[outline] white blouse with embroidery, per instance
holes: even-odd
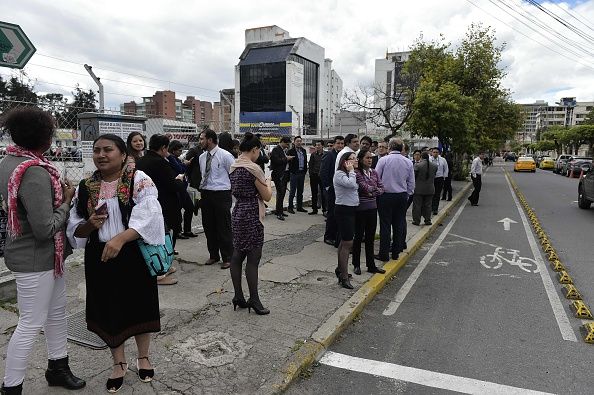
[[[158,199],[158,191],[150,177],[138,169],[134,178],[134,189],[132,197],[135,205],[132,209],[128,227],[136,230],[145,242],[152,245],[161,245],[165,243],[164,236],[165,232],[164,223],[161,207]],[[99,230],[99,238],[100,242],[106,242],[125,230],[117,196],[117,186],[118,180],[111,182],[102,182],[99,195],[99,205],[106,201],[108,217],[106,221]],[[87,222],[84,218],[78,215],[77,210],[78,188],[77,188],[67,227],[67,236],[73,248],[84,248],[88,239],[75,237],[74,234],[78,226]]]

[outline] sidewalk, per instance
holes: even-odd
[[[237,394],[272,393],[281,390],[333,340],[389,278],[382,275],[371,276],[363,270],[363,274],[352,279],[355,290],[350,291],[337,286],[334,271],[336,264],[336,249],[323,243],[324,219],[321,215],[311,216],[299,212],[280,222],[273,215],[265,218],[265,242],[260,270],[260,298],[272,314],[259,317],[244,310],[232,311],[233,290],[228,270],[221,270],[218,265],[205,266],[208,255],[204,236],[178,242],[177,285],[159,287],[162,332],[155,335],[151,347],[151,360],[156,369],[156,379],[150,384],[141,383],[135,375],[136,350],[133,341],[127,341],[126,352],[130,370],[119,393],[126,394]],[[69,351],[72,370],[87,381],[87,387],[76,394],[105,394],[105,382],[111,371],[111,356],[107,349],[97,351],[70,343]],[[453,182],[455,197],[453,202],[442,202],[440,213],[432,226],[414,226],[408,217],[408,253],[401,254],[401,258],[386,265],[392,275],[402,266],[410,253],[420,247],[430,230],[434,229],[471,184],[464,182]],[[32,353],[24,388],[26,394],[57,394],[71,392],[48,387],[43,376],[46,365],[45,345],[41,336]],[[68,314],[84,311],[85,295],[84,271],[80,256],[68,261]],[[0,346],[5,356],[7,343],[17,321],[13,303],[0,305]],[[244,294],[249,291],[244,279]],[[0,371],[4,372],[4,361],[1,361]]]

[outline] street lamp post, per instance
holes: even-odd
[[[292,105],[288,105],[289,108],[296,114],[298,119],[298,123],[297,127],[298,135],[301,135],[301,118],[300,114],[297,110],[296,111]]]

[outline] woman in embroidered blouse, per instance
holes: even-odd
[[[371,168],[372,160],[372,155],[370,151],[366,149],[361,149],[357,155],[358,163],[358,168],[355,172],[358,186],[359,200],[359,205],[356,210],[355,223],[355,232],[353,246],[353,254],[352,261],[354,268],[354,273],[360,276],[361,272],[360,266],[361,244],[364,234],[365,236],[365,251],[367,271],[371,273],[385,273],[384,269],[377,268],[374,261],[374,243],[377,224],[377,197],[384,193],[384,188],[376,171]]]
[[[124,141],[118,136],[107,134],[99,137],[93,144],[93,160],[98,170],[90,177],[81,181],[78,188],[74,206],[71,210],[67,231],[70,242],[76,248],[85,248],[86,304],[87,328],[101,337],[111,349],[114,364],[112,372],[106,386],[109,392],[115,392],[121,387],[127,366],[123,343],[134,335],[138,351],[137,362],[139,378],[145,382],[151,381],[154,371],[148,358],[151,332],[160,332],[160,318],[156,277],[150,276],[136,241],[140,236],[148,244],[164,244],[164,223],[155,185],[143,171],[134,171],[134,166],[127,166],[127,153]]]

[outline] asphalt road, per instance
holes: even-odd
[[[466,200],[454,210],[444,225],[409,262],[389,285],[366,308],[361,316],[326,353],[308,378],[301,379],[289,389],[288,394],[371,394],[522,393],[563,393],[592,394],[591,366],[594,361],[594,346],[582,342],[578,329],[582,322],[573,317],[559,285],[515,200],[503,171],[504,167],[511,170],[511,164],[492,167],[484,178],[479,207],[471,207]],[[576,203],[577,181],[538,171],[534,174],[512,174],[571,270],[587,302],[594,299],[593,291],[586,286],[594,280],[590,250],[594,210],[586,211],[578,209]],[[502,219],[515,220],[506,232]],[[581,233],[568,231],[571,226]]]

